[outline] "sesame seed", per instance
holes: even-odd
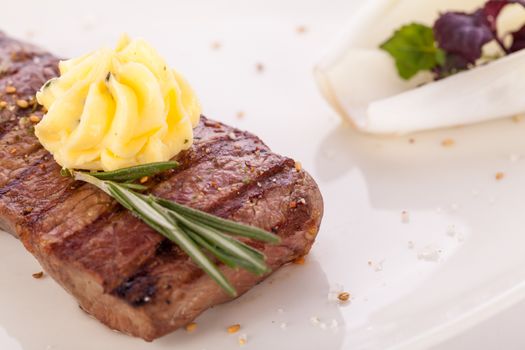
[[[297,161],[295,163],[295,167],[296,171],[301,171],[302,167],[301,163]]]
[[[305,257],[303,256],[301,256],[296,258],[293,261],[294,264],[300,265],[304,265],[305,263]]]
[[[191,332],[190,333],[196,330],[197,328],[197,324],[194,322],[190,322],[192,323],[187,324],[185,328],[187,332]]]
[[[40,117],[36,115],[31,115],[29,118],[29,120],[33,123],[38,123],[40,121]]]
[[[348,301],[350,298],[350,293],[346,292],[342,292],[338,294],[338,300],[344,302]]]
[[[20,108],[24,109],[29,107],[29,102],[25,100],[21,99],[18,99],[16,102],[16,103]]]
[[[239,119],[240,119],[244,118],[245,114],[243,111],[238,111],[236,114],[236,118]]]
[[[222,46],[221,42],[217,41],[215,41],[211,43],[211,48],[214,50],[219,50]]]
[[[231,334],[236,333],[241,329],[241,328],[240,324],[235,324],[233,325],[232,325],[227,328],[227,332]]]
[[[497,172],[495,175],[495,179],[498,180],[498,181],[503,179],[505,175],[503,172]]]
[[[147,176],[142,176],[144,177],[140,178],[139,182],[142,184],[148,181],[149,179],[149,177]]]
[[[12,94],[16,93],[17,90],[16,87],[12,86],[13,85],[9,85],[5,87],[5,92],[8,94]]]
[[[7,106],[7,102],[5,101],[0,101],[0,108],[5,108]]]
[[[256,70],[258,73],[262,73],[263,72],[265,68],[263,64],[259,62],[259,63],[256,64]]]
[[[308,30],[306,26],[302,25],[296,27],[296,32],[299,34],[303,34],[307,32]]]

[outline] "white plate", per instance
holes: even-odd
[[[108,2],[101,0],[78,3],[23,0],[1,4],[0,24],[11,34],[31,40],[63,56],[73,56],[104,44],[112,44],[122,31],[146,37],[194,84],[209,116],[257,133],[276,151],[299,159],[317,180],[325,197],[326,212],[319,238],[305,265],[286,267],[237,301],[214,308],[198,319],[198,331],[189,334],[182,330],[150,344],[112,332],[83,313],[69,296],[48,277],[37,281],[30,276],[41,268],[13,237],[0,234],[0,350],[172,349],[236,349],[237,335],[228,335],[224,328],[238,322],[249,339],[245,349],[352,349],[423,348],[438,343],[486,319],[524,297],[525,258],[524,243],[525,161],[517,158],[525,148],[525,123],[506,121],[415,135],[413,144],[409,137],[377,138],[362,136],[344,126],[320,97],[310,72],[321,51],[353,11],[357,2],[309,0],[277,1],[186,1]],[[351,303],[343,307],[328,301],[328,292],[339,285],[353,295]],[[440,252],[417,259],[426,247]],[[441,142],[448,137],[456,141],[452,147],[442,147]],[[313,315],[329,329],[310,323]],[[295,28],[305,24],[307,32],[299,35]],[[219,50],[210,49],[214,40],[223,44]],[[402,223],[402,210],[408,212],[408,223]],[[497,182],[494,174],[504,171],[505,177]],[[258,61],[265,65],[262,74],[256,71]],[[236,119],[237,111],[244,111],[244,118]]]

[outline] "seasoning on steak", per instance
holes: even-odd
[[[51,276],[76,298],[83,309],[113,329],[150,341],[189,323],[207,308],[232,299],[178,248],[135,218],[104,193],[88,184],[76,182],[59,174],[60,167],[41,146],[33,134],[32,121],[38,121],[44,112],[34,102],[34,93],[47,80],[57,74],[57,58],[35,47],[11,39],[0,33],[0,100],[8,103],[0,103],[0,227],[18,237]],[[251,134],[202,117],[195,131],[195,142],[192,148],[176,157],[182,167],[153,178],[152,193],[222,217],[257,226],[274,232],[282,238],[282,244],[272,245],[246,240],[247,243],[264,252],[273,271],[308,252],[317,234],[323,211],[322,197],[313,179],[290,159],[273,153],[260,139]],[[243,270],[233,270],[221,264],[221,269],[241,295],[268,276],[259,277]],[[26,100],[29,105],[17,104],[17,100]]]

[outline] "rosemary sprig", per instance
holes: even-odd
[[[231,268],[241,268],[258,275],[262,275],[270,271],[265,262],[265,256],[257,250],[236,239],[235,235],[271,243],[280,243],[279,237],[262,229],[223,219],[156,196],[143,194],[148,187],[132,182],[145,176],[151,176],[178,166],[177,162],[159,162],[107,172],[86,172],[70,170],[63,170],[62,175],[71,175],[77,180],[92,184],[105,192],[149,226],[162,235],[176,244],[190,256],[196,264],[200,267],[231,296],[236,296],[237,292],[220,270],[208,257],[206,253],[213,256]]]

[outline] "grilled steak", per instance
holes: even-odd
[[[57,74],[57,59],[48,53],[0,34],[0,102],[0,124],[0,228],[18,237],[51,276],[76,298],[83,309],[113,329],[150,341],[187,324],[206,309],[232,299],[178,248],[135,218],[104,193],[88,184],[77,182],[59,175],[60,167],[40,145],[33,133],[32,123],[43,113],[34,102],[34,93],[48,79]],[[150,180],[154,194],[227,218],[273,231],[283,239],[280,245],[271,245],[245,240],[249,244],[264,252],[273,271],[296,258],[307,254],[317,234],[323,211],[321,195],[313,179],[290,159],[273,153],[260,139],[251,134],[202,117],[196,130],[193,148],[175,157],[182,166]],[[222,265],[221,269],[241,295],[264,278],[242,270],[234,270]],[[28,108],[18,100],[30,101]]]

